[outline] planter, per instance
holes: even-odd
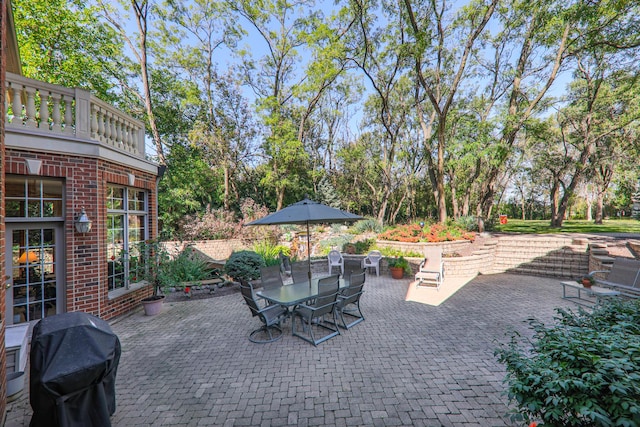
[[[393,279],[402,279],[404,276],[404,268],[400,267],[389,267],[390,272]]]
[[[593,284],[592,283],[589,279],[582,279],[582,284],[584,288],[591,288]]]
[[[22,391],[24,387],[25,381],[24,371],[17,372],[8,373],[6,378],[7,382],[7,397],[10,397]]]
[[[143,299],[141,302],[143,306],[145,315],[150,316],[156,315],[160,313],[162,309],[163,302],[165,297],[162,295],[160,296],[154,296],[147,298]]]

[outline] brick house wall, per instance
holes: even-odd
[[[109,185],[121,185],[126,187],[146,190],[148,195],[148,220],[147,225],[150,237],[156,236],[157,212],[156,185],[156,176],[148,172],[133,169],[101,159],[66,154],[40,153],[11,149],[6,151],[6,174],[27,175],[25,159],[37,159],[42,161],[39,177],[64,178],[65,204],[64,230],[66,259],[65,264],[66,281],[65,312],[83,311],[107,320],[123,314],[140,306],[140,300],[152,294],[152,286],[143,287],[114,298],[109,297],[107,278],[108,273],[106,244],[107,240],[107,190]],[[83,208],[93,223],[90,233],[82,234],[75,232],[75,220]],[[129,174],[133,174],[135,178],[134,186],[129,185]]]

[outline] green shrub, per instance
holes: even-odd
[[[357,255],[358,254],[365,254],[372,250],[377,240],[373,239],[364,239],[366,240],[362,240],[354,242],[355,247]]]
[[[180,283],[207,280],[219,277],[220,273],[218,270],[210,267],[208,262],[201,253],[190,246],[187,246],[171,259],[163,264],[160,272],[163,276],[163,282],[170,285],[179,287]]]
[[[383,247],[379,249],[382,255],[386,257],[395,257],[400,256],[416,258],[421,258],[424,256],[422,253],[415,251],[406,251],[399,249],[388,247]]]
[[[470,216],[462,216],[458,218],[454,221],[454,224],[463,229],[467,231],[471,231],[476,232],[478,231],[478,226],[477,217],[468,215]]]
[[[408,261],[402,256],[398,257],[390,258],[387,258],[389,268],[395,267],[403,269],[405,273],[411,273],[411,268]]]
[[[319,251],[318,249],[319,256],[327,256],[330,251],[334,248],[342,248],[350,242],[350,237],[345,235],[341,235],[339,236],[335,236],[328,239],[324,240],[319,243]]]
[[[640,426],[640,301],[611,300],[595,307],[592,313],[581,309],[576,313],[558,308],[554,326],[547,326],[532,318],[529,323],[534,332],[533,340],[525,340],[516,333],[511,336],[511,340],[496,350],[497,359],[507,367],[508,398],[517,405],[513,419],[523,419],[527,422],[540,421],[550,426]],[[525,349],[521,344],[521,339],[528,343]]]
[[[350,229],[356,234],[362,234],[368,232],[380,233],[383,228],[381,224],[376,220],[371,218],[368,218],[363,220],[357,221]]]
[[[282,252],[283,254],[288,256],[290,252],[290,248],[283,245],[275,245],[270,242],[266,240],[255,242],[252,249],[263,258],[267,266],[278,265],[280,261],[279,257],[279,253]]]
[[[233,252],[225,264],[224,269],[225,273],[236,280],[242,279],[247,281],[256,279],[260,277],[260,268],[266,265],[262,256],[255,252],[243,250],[243,251]]]

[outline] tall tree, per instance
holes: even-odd
[[[238,81],[229,71],[222,76],[217,69],[218,62],[225,54],[224,48],[234,48],[240,34],[231,21],[231,16],[226,10],[224,3],[198,0],[186,4],[172,0],[166,0],[157,10],[160,21],[158,25],[160,40],[154,45],[158,64],[175,72],[179,77],[192,83],[196,96],[190,97],[189,102],[199,111],[189,135],[190,143],[196,145],[205,156],[205,160],[212,169],[221,169],[223,173],[223,207],[230,210],[233,201],[238,202],[239,198],[236,185],[240,162],[247,161],[254,150],[253,144],[257,130],[248,106],[241,93]]]
[[[413,42],[412,54],[419,86],[425,93],[431,108],[424,108],[421,102],[416,105],[421,122],[425,146],[431,145],[431,127],[435,120],[436,134],[436,157],[435,161],[428,155],[430,175],[434,192],[438,205],[438,218],[441,223],[447,220],[445,181],[445,159],[449,113],[455,101],[458,90],[463,81],[476,44],[492,16],[499,0],[475,1],[460,10],[460,14],[452,17],[450,22],[447,21],[448,4],[446,0],[434,1],[420,1],[404,0],[404,4]]]
[[[118,0],[121,10],[114,6],[113,2],[107,3],[103,0],[96,0],[101,9],[103,17],[114,27],[125,41],[136,62],[141,82],[141,88],[136,87],[136,81],[120,80],[120,83],[126,91],[140,102],[144,107],[146,121],[153,140],[158,161],[162,165],[166,165],[165,148],[158,129],[153,103],[151,81],[151,71],[148,42],[150,20],[153,18],[150,14],[153,0]],[[138,31],[131,31],[127,25],[128,12],[133,12],[133,22]]]
[[[362,141],[369,141],[374,145],[370,150],[374,155],[376,171],[379,177],[376,181],[365,180],[364,183],[369,187],[370,201],[379,222],[384,224],[392,195],[402,185],[405,171],[399,168],[399,153],[405,149],[402,145],[407,131],[407,123],[411,116],[415,102],[412,93],[413,88],[408,73],[410,64],[402,46],[406,41],[406,28],[398,18],[400,10],[392,4],[387,4],[382,9],[374,2],[366,0],[356,0],[351,3],[356,22],[353,28],[354,35],[349,55],[350,60],[363,72],[373,92],[366,100],[363,127],[370,132],[370,137]],[[389,23],[381,27],[376,27],[376,16],[383,12]]]

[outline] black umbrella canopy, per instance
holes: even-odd
[[[324,223],[347,222],[353,222],[362,219],[362,217],[354,214],[319,203],[309,199],[305,199],[300,201],[269,215],[251,222],[246,225],[266,225],[289,224],[311,224]]]
[[[276,212],[251,222],[245,225],[267,225],[290,224],[306,224],[307,228],[307,242],[309,250],[309,269],[308,276],[310,281],[311,277],[310,248],[310,241],[309,224],[328,223],[353,222],[364,218],[360,216],[316,202],[307,198],[306,199],[288,206]]]

